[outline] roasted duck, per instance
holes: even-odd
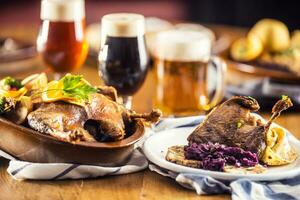
[[[98,93],[94,93],[91,98],[91,102],[87,104],[83,107],[62,102],[44,103],[37,109],[28,115],[28,123],[30,127],[40,132],[52,135],[59,138],[70,141],[114,141],[123,139],[125,135],[126,126],[129,126],[131,122],[138,118],[140,118],[150,122],[156,122],[159,118],[161,114],[159,111],[155,110],[148,114],[136,114],[135,112],[127,110],[124,106],[112,100],[108,97]]]
[[[279,116],[282,111],[287,109],[292,106],[292,102],[288,97],[284,97],[275,104],[272,110],[272,116],[268,122],[264,123],[259,119],[252,115],[251,112],[259,110],[259,105],[257,101],[251,97],[241,96],[233,97],[211,111],[204,121],[198,126],[188,138],[189,143],[197,143],[197,144],[210,142],[224,144],[228,146],[237,147],[256,153],[260,158],[266,146],[265,140],[266,134],[270,128],[271,123]]]
[[[21,82],[17,82],[13,79],[18,84],[18,88],[12,88],[3,82],[2,92],[1,92],[3,100],[2,106],[3,108],[2,116],[8,118],[13,115],[8,113],[20,107],[14,105],[24,105],[22,98],[26,97],[30,99],[30,109],[25,110],[22,120],[18,120],[18,124],[26,123],[32,128],[42,133],[49,134],[55,137],[69,142],[86,141],[90,142],[95,141],[116,141],[121,140],[127,135],[126,131],[139,119],[148,122],[157,122],[162,113],[158,110],[153,110],[152,112],[144,114],[138,114],[133,111],[126,109],[118,100],[117,94],[114,88],[106,86],[102,86],[96,87],[92,86],[80,76],[67,75],[58,81],[52,81],[48,83],[46,75],[34,75],[25,79]],[[12,94],[18,98],[11,97]]]
[[[232,97],[211,111],[189,136],[188,139],[189,144],[185,146],[175,146],[169,147],[166,156],[166,160],[178,164],[196,168],[200,168],[209,170],[238,173],[261,173],[266,170],[265,166],[260,165],[261,162],[269,166],[274,166],[288,164],[294,161],[297,157],[295,150],[291,147],[287,139],[285,130],[278,126],[272,126],[272,122],[279,116],[281,112],[292,106],[292,102],[287,96],[283,95],[281,99],[273,106],[271,118],[266,122],[250,112],[259,110],[259,105],[257,101],[251,97],[241,96]]]

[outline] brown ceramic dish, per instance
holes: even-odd
[[[81,142],[74,144],[62,141],[48,135],[43,134],[23,126],[17,125],[5,119],[0,118],[0,128],[1,132],[0,137],[0,149],[20,160],[43,163],[68,163],[91,164],[96,164],[104,166],[116,166],[121,164],[129,158],[133,150],[135,143],[144,135],[144,126],[142,121],[137,121],[130,132],[132,133],[129,137],[117,142],[108,142],[104,143],[100,142],[95,142],[91,143],[85,142]]]

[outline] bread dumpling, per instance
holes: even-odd
[[[261,160],[266,164],[270,166],[276,166],[281,165],[288,164],[294,161],[297,157],[297,155],[295,151],[290,145],[287,139],[286,132],[282,128],[273,126],[267,133],[266,136],[266,148],[264,152],[263,156]]]
[[[266,49],[270,52],[280,52],[285,50],[289,48],[290,44],[290,38],[289,31],[286,25],[282,22],[277,20],[271,19],[262,19],[255,24],[253,28],[249,31],[248,35],[255,35],[259,37],[263,43],[265,48]]]

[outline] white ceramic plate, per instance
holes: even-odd
[[[188,167],[169,162],[170,161],[165,160],[165,157],[168,147],[175,145],[183,145],[187,144],[187,138],[190,133],[196,128],[194,127],[185,127],[183,128],[176,128],[163,131],[156,133],[147,139],[144,145],[143,149],[146,156],[151,162],[163,168],[170,170],[174,172],[183,173],[194,173],[203,175],[207,175],[217,179],[228,180],[235,180],[241,178],[245,178],[256,181],[271,181],[284,179],[293,177],[300,174],[300,141],[296,139],[293,135],[289,133],[288,136],[289,143],[294,147],[297,152],[298,156],[297,160],[290,164],[282,166],[274,167],[269,167],[264,173],[260,174],[238,174],[212,171]],[[274,124],[272,125],[279,126]]]

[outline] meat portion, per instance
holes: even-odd
[[[270,120],[265,124],[259,119],[258,119],[250,113],[259,109],[259,105],[257,101],[251,97],[241,96],[236,96],[228,100],[210,112],[205,119],[192,133],[188,138],[189,143],[197,143],[197,144],[210,142],[224,144],[228,146],[238,147],[256,153],[260,156],[266,146],[265,141],[265,135],[269,128],[273,120],[275,120],[280,114],[280,112],[292,106],[291,100],[287,97],[277,102],[273,108],[272,112],[273,114]]]
[[[85,111],[82,107],[75,105],[69,104],[62,102],[56,102],[54,103],[44,103],[40,105],[38,109],[30,113],[27,118],[29,126],[34,129],[42,133],[49,134],[57,138],[68,141],[76,141],[80,140],[87,141],[96,141],[87,131],[83,129],[84,122],[88,119]]]
[[[137,114],[132,111],[128,110],[121,104],[117,103],[111,95],[107,96],[99,93],[91,94],[91,101],[83,107],[63,102],[44,103],[37,109],[28,115],[28,123],[30,127],[42,133],[45,133],[64,140],[73,142],[80,141],[114,141],[123,139],[125,135],[126,126],[129,126],[134,120],[138,118],[153,122],[157,121],[161,115],[160,111],[155,110],[148,114]]]
[[[86,105],[85,110],[87,114],[88,119],[90,120],[94,120],[95,124],[99,124],[101,127],[101,131],[104,133],[109,133],[110,137],[114,140],[119,140],[125,137],[125,126],[122,114],[127,111],[126,110],[123,105],[119,104],[114,101],[113,101],[101,94],[97,93],[92,95],[91,101],[90,103]]]

